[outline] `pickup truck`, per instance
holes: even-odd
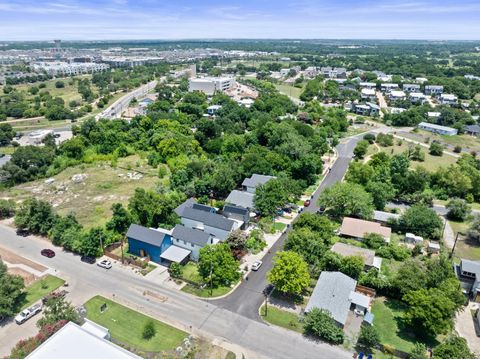
[[[57,291],[53,292],[42,298],[42,303],[44,304],[48,302],[48,300],[52,299],[61,298],[65,297],[68,292],[69,291],[63,290],[59,290],[61,291]]]
[[[36,304],[32,306],[26,309],[25,309],[21,312],[15,317],[15,322],[20,325],[35,315],[41,312],[42,308],[42,304]]]

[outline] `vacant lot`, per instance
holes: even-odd
[[[275,84],[275,86],[279,92],[280,92],[291,97],[299,99],[300,96],[303,90],[301,89],[303,88],[298,88],[290,85],[284,84]]]
[[[422,138],[423,139],[428,139],[431,141],[436,140],[452,146],[460,146],[464,149],[469,151],[473,151],[480,152],[480,138],[464,134],[463,135],[449,136],[435,134],[427,131],[421,130],[416,130],[414,133],[406,134],[402,132],[402,136],[408,137],[418,141]]]
[[[166,350],[172,350],[179,346],[188,334],[171,326],[140,313],[131,309],[100,296],[96,296],[84,304],[87,311],[87,318],[109,329],[112,338],[122,342],[138,350],[145,351],[158,352]],[[155,331],[155,335],[149,340],[143,338],[142,333],[145,326],[148,321],[154,322]],[[106,309],[101,313],[100,308],[104,304],[106,304]]]
[[[425,155],[425,161],[421,162],[417,161],[411,161],[411,167],[414,168],[421,166],[425,168],[430,171],[434,171],[441,167],[446,167],[457,162],[457,158],[452,156],[445,153],[441,156],[432,156],[428,153],[429,149],[422,146],[422,151]],[[409,147],[409,143],[405,140],[401,141],[401,145],[397,144],[398,139],[394,139],[394,146],[385,147],[379,146],[375,144],[369,146],[367,156],[371,155],[380,151],[384,152],[391,155],[395,154],[399,154],[403,153],[407,151]]]
[[[58,288],[66,282],[62,279],[51,275],[46,275],[33,283],[27,287],[25,291],[25,296],[21,299],[20,305],[22,310],[30,306],[45,296]]]
[[[120,160],[117,167],[112,167],[109,162],[98,162],[90,164],[84,164],[68,168],[52,178],[56,181],[50,184],[45,183],[44,179],[23,184],[7,190],[0,192],[0,197],[13,199],[19,201],[33,196],[50,202],[58,213],[63,215],[73,212],[81,224],[87,227],[99,226],[104,224],[110,217],[112,204],[118,202],[127,204],[129,198],[133,195],[135,188],[140,187],[147,189],[153,189],[157,183],[161,182],[165,185],[169,179],[158,180],[157,170],[149,166],[146,161],[138,156],[131,156]],[[83,179],[77,183],[71,179],[75,175],[82,175]]]

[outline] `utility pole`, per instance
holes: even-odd
[[[210,260],[210,298],[213,294],[213,283],[212,276],[213,268],[213,264]]]
[[[455,248],[458,240],[459,234],[463,235],[465,234],[461,232],[457,232],[455,239],[454,246],[453,244],[452,250],[449,257],[452,258],[454,253]]]
[[[267,317],[268,313],[268,292],[266,291],[264,292],[265,296],[265,317]]]

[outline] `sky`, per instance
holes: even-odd
[[[480,40],[480,0],[290,0],[223,0],[103,0],[99,1],[85,0],[0,0],[0,40],[49,40],[57,38],[64,40],[164,39],[254,38],[339,39],[420,39],[443,40]]]

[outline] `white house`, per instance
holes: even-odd
[[[196,261],[198,261],[200,249],[209,244],[214,244],[215,240],[213,236],[201,230],[192,228],[186,227],[182,225],[176,225],[173,230],[171,235],[172,239],[172,245],[185,249],[191,252],[190,254],[190,258]]]
[[[457,135],[458,131],[457,129],[449,127],[437,125],[435,124],[425,122],[421,122],[418,126],[419,129],[421,129],[434,133],[451,136],[453,135]]]
[[[250,193],[255,193],[257,187],[264,184],[270,180],[275,178],[277,177],[265,175],[254,174],[249,178],[245,178],[243,182],[242,183],[243,188],[244,186],[244,190]]]
[[[411,93],[420,92],[420,85],[418,84],[403,84],[402,89],[403,87],[403,91]]]
[[[363,100],[374,101],[376,100],[376,94],[374,89],[368,88],[363,88],[361,91],[361,97]]]
[[[398,90],[393,90],[391,91],[390,92],[389,97],[391,101],[402,100],[406,99],[406,95],[404,91]]]
[[[381,90],[384,92],[389,93],[393,90],[395,90],[399,88],[398,84],[390,83],[385,83],[381,84]]]
[[[419,92],[412,92],[409,94],[409,98],[412,103],[422,103],[426,100],[426,96],[423,93]]]
[[[425,94],[428,95],[439,95],[443,93],[444,87],[440,85],[426,85],[425,88]]]
[[[458,103],[458,98],[453,94],[441,94],[439,100],[441,104],[449,105],[453,105]]]
[[[359,85],[362,88],[370,89],[374,89],[376,88],[376,84],[371,82],[360,82]]]
[[[235,230],[240,228],[243,223],[228,219],[218,214],[204,211],[189,207],[183,209],[181,217],[181,223],[186,227],[201,230],[217,238],[222,241],[227,239],[230,233]]]
[[[423,244],[423,237],[415,235],[416,234],[410,233],[406,233],[405,235],[405,239],[404,239],[406,243],[417,245],[418,244]]]

